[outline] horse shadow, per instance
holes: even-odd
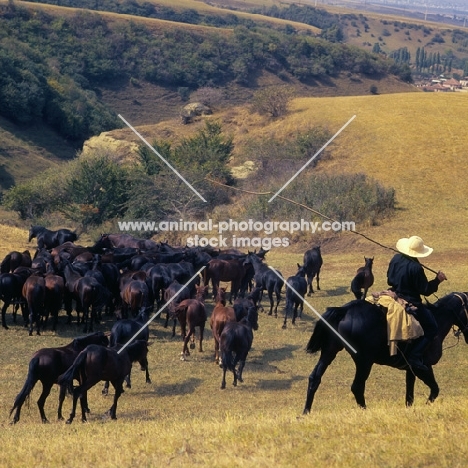
[[[196,389],[203,384],[203,380],[196,378],[190,378],[183,381],[172,384],[163,384],[158,386],[154,391],[160,397],[168,396],[185,395],[191,394],[195,393]]]
[[[350,290],[349,285],[345,285],[347,286],[338,286],[333,289],[329,290],[326,291],[326,295],[329,296],[333,297],[346,295],[349,294]]]
[[[256,355],[256,356],[249,360],[249,366],[250,364],[254,367],[251,369],[255,371],[256,366],[261,366],[261,373],[267,372],[276,373],[281,372],[276,365],[270,363],[275,362],[292,359],[294,350],[295,352],[302,347],[298,345],[285,345],[281,348],[269,349],[261,350],[260,356]],[[255,340],[254,345],[255,347]]]

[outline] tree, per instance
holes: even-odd
[[[273,86],[258,91],[254,93],[252,105],[252,110],[262,115],[267,115],[273,118],[277,118],[285,115],[288,111],[288,106],[293,96],[294,90],[287,86]]]
[[[61,210],[66,217],[81,224],[85,229],[90,226],[101,224],[105,221],[124,214],[129,192],[128,179],[128,172],[107,156],[98,154],[78,161],[67,183],[66,191],[68,195],[67,203],[62,206]]]

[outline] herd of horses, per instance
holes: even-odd
[[[148,362],[149,318],[153,311],[166,308],[165,328],[173,320],[172,337],[179,322],[183,341],[181,359],[186,359],[195,347],[195,330],[199,331],[199,351],[203,351],[203,335],[208,316],[205,303],[211,289],[214,306],[209,319],[214,342],[215,360],[223,370],[221,388],[226,388],[226,371],[233,372],[233,386],[242,381],[242,374],[258,325],[258,314],[265,291],[269,302],[267,314],[277,316],[283,287],[285,291],[284,328],[290,314],[292,323],[301,316],[306,295],[314,294],[312,282],[316,277],[316,289],[320,290],[320,271],[323,264],[320,246],[315,246],[306,252],[296,274],[285,279],[281,272],[268,266],[265,260],[266,251],[244,253],[236,250],[220,250],[198,247],[176,247],[168,244],[134,238],[127,234],[104,234],[90,247],[78,246],[76,233],[67,229],[55,231],[33,225],[28,239],[37,238],[37,248],[33,257],[28,251],[7,254],[0,266],[0,298],[4,303],[2,309],[2,326],[7,330],[6,311],[13,304],[13,322],[20,307],[29,335],[40,334],[52,316],[52,330],[56,329],[60,311],[65,310],[67,323],[73,323],[73,314],[86,335],[61,348],[45,348],[36,352],[30,362],[26,381],[11,410],[14,424],[19,421],[21,408],[36,383],[41,380],[43,388],[38,404],[41,420],[47,422],[43,405],[54,383],[60,385],[58,418],[62,419],[62,404],[67,388],[73,396],[73,408],[68,423],[73,421],[79,399],[84,422],[88,411],[87,391],[101,380],[106,382],[102,393],[106,393],[110,382],[115,388],[114,402],[109,411],[111,418],[116,418],[117,401],[123,391],[124,381],[129,388],[131,363],[139,362],[149,384]],[[390,356],[387,343],[385,311],[364,299],[373,281],[372,266],[373,258],[365,258],[365,265],[358,270],[351,283],[351,290],[357,298],[342,307],[329,308],[317,323],[307,346],[309,352],[320,352],[320,357],[309,378],[304,414],[308,413],[324,373],[339,351],[346,349],[354,360],[356,373],[351,389],[359,405],[365,407],[365,384],[374,363],[404,369],[404,344],[397,356]],[[416,377],[430,387],[430,402],[437,397],[439,391],[432,369],[442,355],[442,342],[452,326],[458,326],[468,344],[468,297],[466,293],[452,293],[436,302],[433,307],[439,326],[438,338],[428,350],[424,359],[429,371],[414,371],[406,366],[406,404],[412,404]],[[104,315],[116,318],[109,334],[93,333],[93,326],[102,320]],[[230,283],[230,290],[220,286],[221,282]]]
[[[277,316],[283,285],[287,285],[285,318],[290,307],[295,321],[298,304],[303,302],[307,287],[316,275],[319,290],[319,273],[322,262],[319,247],[314,248],[313,261],[320,260],[319,265],[312,265],[310,260],[298,270],[298,274],[285,280],[280,272],[271,270],[265,262],[266,251],[243,253],[235,250],[219,251],[204,248],[174,247],[168,244],[139,239],[126,234],[104,234],[90,247],[78,245],[76,232],[66,229],[52,231],[40,226],[31,226],[28,240],[37,239],[37,247],[33,257],[29,251],[9,252],[0,265],[0,298],[3,302],[2,325],[7,330],[6,311],[13,304],[12,320],[15,324],[19,309],[30,335],[39,334],[49,326],[56,331],[61,311],[66,311],[66,324],[76,322],[86,335],[61,348],[45,348],[37,351],[31,360],[25,384],[16,398],[11,412],[14,424],[19,421],[22,406],[37,382],[42,382],[42,391],[38,403],[41,421],[48,422],[43,406],[54,384],[60,384],[58,418],[62,420],[62,404],[67,389],[73,394],[73,408],[68,423],[73,421],[79,399],[84,422],[88,410],[87,391],[99,381],[106,381],[102,393],[107,394],[110,382],[115,388],[114,402],[108,413],[115,419],[117,403],[125,382],[129,388],[131,362],[139,362],[146,373],[146,381],[150,384],[147,359],[149,335],[149,319],[154,310],[166,309],[165,327],[173,320],[172,337],[179,322],[183,341],[181,359],[186,359],[195,347],[195,330],[199,332],[199,351],[203,351],[203,335],[208,316],[205,304],[210,285],[215,305],[209,319],[215,345],[215,360],[223,370],[221,389],[226,387],[226,372],[233,372],[233,386],[242,381],[243,368],[252,345],[254,331],[258,329],[258,312],[265,291],[270,303],[268,314]],[[93,332],[95,326],[107,316],[115,319],[109,336]],[[300,298],[290,296],[287,286],[299,279],[303,282]],[[221,282],[231,284],[229,292],[219,286]],[[200,277],[196,271],[204,271]],[[77,379],[79,386],[72,385]]]

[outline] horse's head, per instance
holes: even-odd
[[[468,292],[463,292],[461,293],[454,293],[454,297],[455,296],[460,299],[462,303],[462,307],[458,314],[459,323],[456,324],[459,328],[463,335],[466,343],[468,344]]]
[[[304,266],[297,263],[298,269],[297,273],[296,271],[296,276],[305,277],[306,275],[306,271]]]
[[[28,242],[32,242],[30,241],[37,236],[37,233],[39,226],[34,226],[32,224],[29,230],[29,233]]]

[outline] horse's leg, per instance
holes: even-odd
[[[2,308],[2,325],[4,329],[8,329],[8,327],[6,324],[6,311],[8,307],[8,303],[6,302],[4,302],[4,304]]]
[[[81,390],[80,386],[73,389],[73,397],[72,410],[69,417],[66,422],[66,424],[71,424],[76,414],[76,409],[78,397]]]
[[[414,374],[411,369],[407,369],[406,374],[406,406],[409,407],[413,405],[414,401],[414,389],[416,376]]]
[[[53,382],[44,382],[43,380],[42,385],[43,387],[42,392],[37,402],[42,422],[45,423],[49,423],[49,422],[45,414],[44,408],[46,399],[49,395],[53,385]]]
[[[146,382],[147,384],[151,384],[151,381],[149,373],[149,365],[147,364],[144,370],[145,370],[145,374]]]
[[[174,315],[173,319],[172,336],[173,337],[175,336],[176,332],[177,319]]]
[[[109,385],[109,381],[105,381],[104,388],[103,386],[102,393],[103,395],[107,396],[108,394]]]
[[[246,357],[239,360],[239,367],[237,373],[237,375],[238,381],[242,383],[243,381],[243,376],[242,378],[244,366],[245,368]]]
[[[435,401],[439,394],[439,387],[435,379],[432,367],[428,365],[428,370],[417,370],[413,369],[415,376],[425,383],[430,389],[430,393],[428,398],[427,403],[431,403]]]
[[[121,394],[124,392],[123,387],[123,382],[119,381],[120,382],[111,382],[115,389],[115,392],[113,404],[109,410],[109,414],[111,418],[111,419],[116,420],[117,418],[116,416],[117,402]]]
[[[131,369],[125,378],[126,386],[127,388],[131,388]],[[122,387],[122,392],[124,391]]]
[[[31,336],[33,335],[33,331],[35,316],[33,308],[29,306],[29,336]],[[40,334],[39,332],[38,334]]]
[[[220,389],[225,389],[226,387],[226,375],[227,367],[225,366],[223,366],[222,380]]]
[[[60,386],[59,391],[59,399],[58,410],[57,417],[58,415],[58,420],[62,420],[64,419],[62,415],[63,402],[64,402],[66,395],[66,389],[64,386]]]
[[[199,326],[200,330],[199,348],[199,352],[203,352],[203,348],[202,346],[204,335],[204,323]]]
[[[270,309],[268,315],[272,315],[273,311],[274,303],[273,296],[273,292],[272,288],[268,288],[267,293],[268,293],[268,297],[270,302]],[[277,314],[275,314],[275,317],[277,317]]]
[[[314,293],[312,283],[313,279],[313,275],[312,274],[308,274],[307,276],[308,292],[308,296],[310,296]]]
[[[89,309],[88,305],[84,305],[83,308],[83,313],[84,333],[86,333],[88,332],[89,320]]]
[[[182,355],[181,359],[184,360],[185,360],[185,356],[190,356],[190,353],[188,347],[188,343],[190,339],[193,334],[193,330],[191,328],[188,333],[184,338]]]
[[[298,302],[295,302],[293,308],[292,320],[292,324],[295,325],[295,323],[297,316],[297,312],[299,304]]]
[[[321,382],[322,377],[330,364],[332,363],[335,358],[337,354],[342,348],[336,346],[327,348],[321,351],[321,354],[318,362],[310,375],[308,380],[308,384],[306,400],[304,409],[302,414],[309,414],[311,409],[315,394]]]
[[[319,280],[320,272],[319,270],[316,275],[316,278],[317,290],[320,290]]]
[[[277,311],[279,304],[281,300],[281,292],[276,284],[275,283],[274,293],[275,291],[276,298],[275,313],[275,317],[277,317]]]
[[[284,318],[284,320],[282,328],[285,329],[287,328],[287,324],[288,308],[288,303],[285,308],[284,315],[285,313]]]
[[[373,362],[369,360],[359,360],[355,361],[356,367],[355,377],[351,386],[351,390],[355,398],[358,405],[363,408],[366,408],[365,397],[365,385],[371,371],[373,364]]]
[[[87,398],[87,391],[83,391],[80,397],[80,404],[82,415],[82,421],[83,423],[87,422],[87,418],[86,414],[88,409]]]

